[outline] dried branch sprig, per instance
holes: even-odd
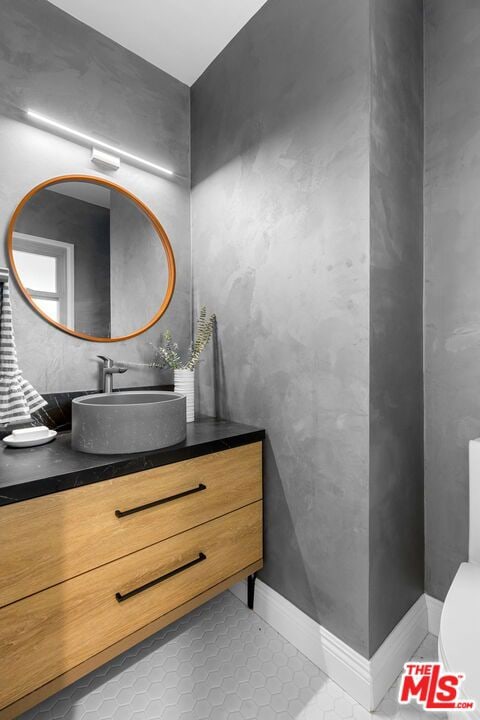
[[[215,314],[212,314],[207,320],[206,313],[206,306],[202,306],[197,323],[197,333],[191,349],[189,361],[186,364],[185,369],[193,370],[199,362],[200,356],[209,342],[212,336],[216,320]]]

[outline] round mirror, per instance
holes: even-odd
[[[167,236],[158,220],[145,204],[122,187],[97,177],[81,176],[65,176],[43,182],[28,193],[16,209],[9,226],[8,247],[10,260],[15,277],[29,302],[45,319],[66,332],[85,339],[101,342],[111,342],[134,337],[152,326],[165,312],[172,297],[175,281],[175,267],[173,253]]]

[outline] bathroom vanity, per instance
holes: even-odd
[[[186,441],[175,446],[139,455],[89,455],[72,450],[69,433],[62,433],[53,444],[27,450],[3,449],[0,454],[0,546],[2,550],[0,590],[0,719],[14,717],[107,661],[262,567],[262,443],[265,431],[229,422],[203,419],[189,425]]]

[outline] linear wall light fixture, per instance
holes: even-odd
[[[174,175],[173,171],[164,167],[151,162],[145,159],[128,152],[117,147],[104,142],[87,134],[74,129],[56,121],[44,115],[29,109],[26,112],[27,116],[39,122],[61,131],[72,136],[83,140],[91,144],[96,147],[101,147],[111,151],[123,157],[161,172],[170,176]]]

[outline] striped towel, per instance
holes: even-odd
[[[47,404],[34,388],[24,379],[18,366],[12,320],[12,311],[8,283],[8,279],[0,283],[0,424],[8,424],[31,420],[31,414]]]

